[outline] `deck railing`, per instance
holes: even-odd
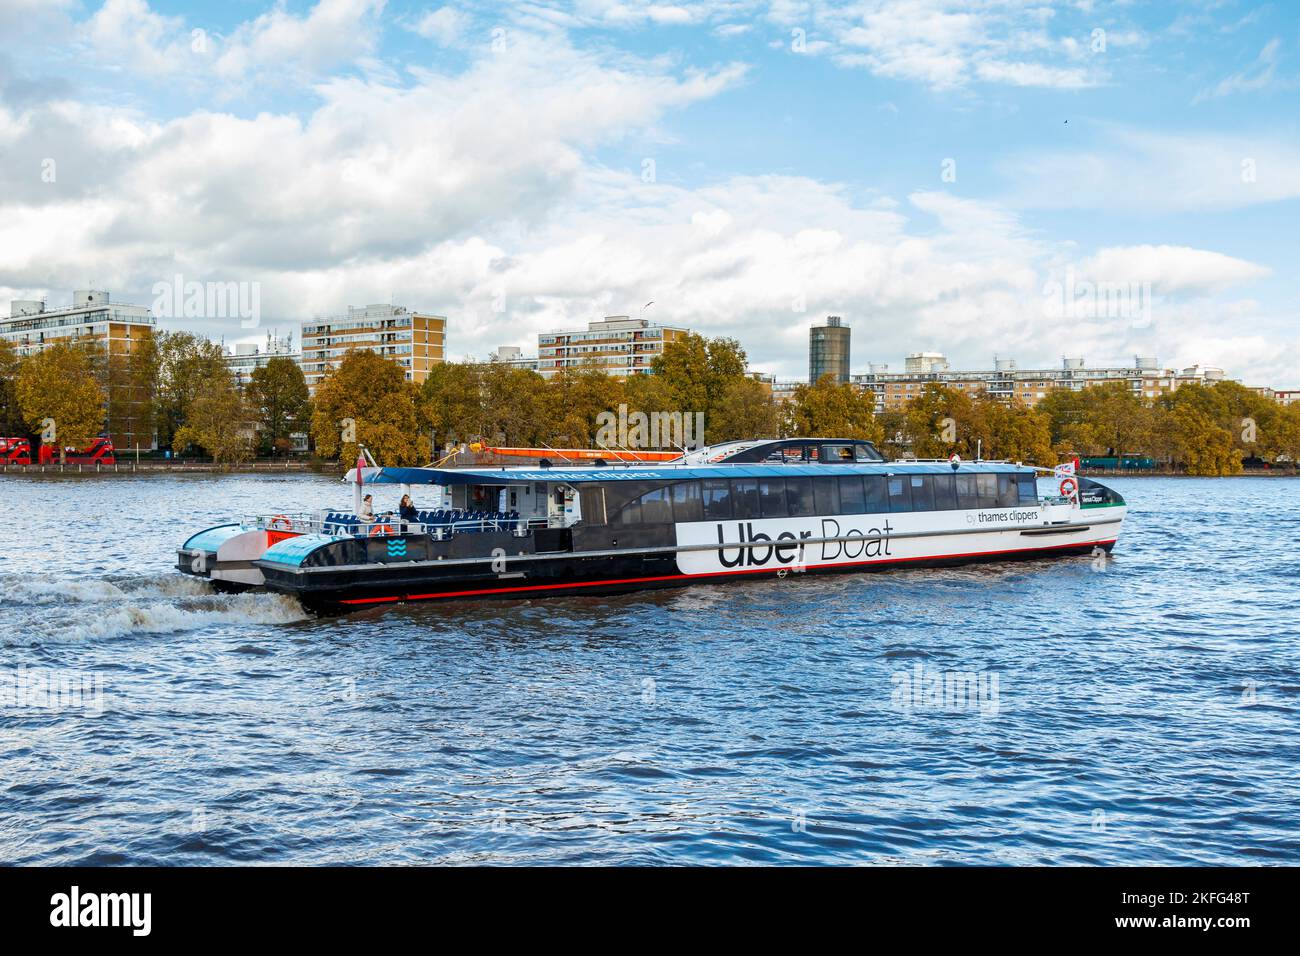
[[[350,535],[356,537],[379,537],[409,534],[430,534],[436,540],[444,540],[456,534],[495,531],[509,531],[521,537],[536,529],[562,526],[562,519],[537,517],[501,518],[475,518],[438,522],[407,521],[391,517],[378,517],[372,521],[363,521],[344,512],[324,512],[320,513],[289,513],[243,516],[240,523],[244,528],[292,534],[315,534]],[[332,514],[344,516],[340,519],[327,517]]]

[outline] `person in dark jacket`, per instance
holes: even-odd
[[[410,495],[403,495],[399,505],[399,516],[403,521],[414,522],[418,521],[418,513],[412,501]]]

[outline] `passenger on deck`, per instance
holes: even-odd
[[[359,509],[358,516],[362,521],[371,522],[375,521],[375,514],[373,508],[373,495],[367,494],[363,497],[361,508]]]
[[[402,521],[411,522],[416,522],[418,519],[418,513],[412,501],[410,495],[403,495],[399,504],[399,516]]]

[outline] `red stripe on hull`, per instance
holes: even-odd
[[[489,595],[671,581],[686,581],[704,578],[733,577],[744,574],[767,573],[789,570],[788,566],[772,568],[755,568],[732,571],[725,571],[572,582],[406,595],[362,598],[340,600],[339,604],[354,605]],[[1019,555],[1093,546],[1113,545],[1118,539],[1106,539],[1036,548],[1000,550],[835,563],[811,566],[817,568],[840,568],[866,565],[897,564],[919,561],[930,561],[1006,555]]]

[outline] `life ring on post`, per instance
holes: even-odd
[[[368,532],[369,536],[376,536],[382,534],[389,535],[393,534],[393,530],[391,526],[384,524],[379,524],[377,525],[373,525]]]
[[[1074,496],[1078,486],[1076,480],[1070,477],[1066,477],[1060,482],[1059,489],[1061,496],[1069,498]]]
[[[283,530],[287,531],[292,529],[292,522],[286,515],[275,515],[270,523],[270,528],[274,530]]]

